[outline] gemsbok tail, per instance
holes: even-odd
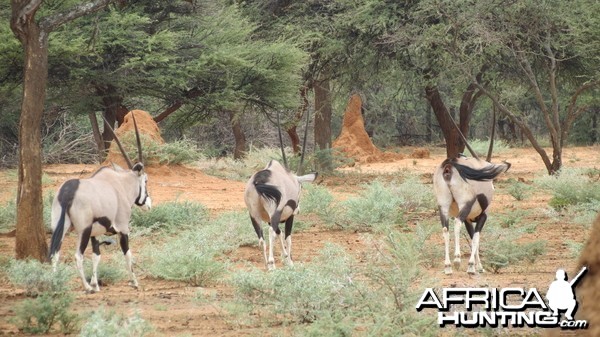
[[[60,250],[63,238],[65,218],[66,218],[66,208],[61,205],[61,210],[60,217],[53,232],[51,240],[50,249],[48,260],[51,260],[54,255]]]
[[[480,181],[493,180],[500,174],[507,171],[512,164],[505,162],[501,164],[490,164],[480,169],[477,169],[467,166],[456,163],[451,163],[457,170],[462,178],[465,179]]]
[[[71,207],[80,182],[78,179],[72,179],[65,182],[61,187],[58,194],[57,199],[60,206],[60,215],[55,227],[54,226],[48,259],[51,260],[54,255],[60,250],[65,231],[68,230],[65,225],[67,214]]]

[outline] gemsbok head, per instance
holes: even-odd
[[[60,187],[52,205],[51,224],[53,232],[51,241],[49,257],[55,266],[58,262],[62,243],[66,233],[72,225],[78,236],[77,246],[75,255],[77,268],[86,292],[99,292],[99,286],[97,276],[97,269],[100,259],[100,243],[97,237],[106,234],[118,234],[120,246],[125,257],[128,271],[130,276],[130,285],[137,288],[138,282],[133,271],[132,253],[129,247],[129,225],[133,204],[145,209],[151,209],[151,199],[148,193],[147,186],[148,177],[144,169],[140,137],[134,113],[131,113],[135,129],[138,153],[138,160],[134,165],[128,156],[114,131],[105,119],[105,125],[112,133],[116,142],[128,165],[129,169],[123,169],[115,165],[98,169],[91,177],[82,179],[71,179],[63,183]],[[84,253],[90,240],[93,248],[91,283],[87,282],[83,268]]]

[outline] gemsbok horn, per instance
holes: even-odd
[[[142,151],[140,137],[134,113],[131,113],[135,129],[138,152],[138,161],[133,165],[117,136],[105,119],[105,125],[112,133],[117,144],[127,163],[129,169],[125,170],[116,165],[112,167],[101,167],[91,177],[83,179],[70,179],[61,185],[56,196],[53,201],[51,217],[53,231],[50,248],[49,258],[56,268],[59,258],[61,245],[66,233],[72,225],[78,236],[78,241],[75,255],[77,268],[86,292],[99,292],[97,270],[100,259],[100,242],[96,237],[106,234],[118,234],[120,246],[126,260],[126,267],[130,276],[130,283],[133,287],[138,288],[138,282],[133,271],[132,253],[129,247],[129,224],[133,205],[139,206],[143,209],[151,209],[151,199],[147,190],[147,178],[142,161]],[[90,240],[93,248],[91,283],[87,282],[83,268],[84,253]]]

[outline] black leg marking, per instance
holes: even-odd
[[[470,238],[472,239],[474,234],[474,229],[471,221],[464,221],[465,227],[466,228]]]
[[[121,232],[120,237],[120,245],[123,253],[125,254],[129,251],[128,236],[127,234],[122,234]]]
[[[259,222],[257,221],[251,216],[251,221],[257,235],[259,239],[263,239],[263,232]]]
[[[95,255],[100,255],[100,243],[96,237],[91,237],[92,248]]]
[[[442,211],[441,207],[439,208],[440,220],[443,228],[449,229],[449,218],[445,216],[443,212]]]
[[[92,226],[88,226],[81,234],[81,238],[79,250],[81,254],[82,255],[83,255],[86,249],[91,236]]]
[[[98,223],[104,227],[105,227],[106,231],[111,234],[116,234],[116,231],[112,225],[111,221],[106,217],[101,217],[97,218],[93,218],[95,219],[93,221]]]
[[[293,225],[294,216],[292,215],[286,220],[285,225],[285,236],[286,240],[291,234]]]
[[[489,201],[487,197],[483,194],[480,194],[476,196],[476,198],[482,210],[482,214],[487,209],[489,205]]]
[[[279,224],[281,216],[281,211],[278,210],[277,209],[271,218],[270,224],[273,229],[278,236],[281,232],[281,231],[279,228]]]
[[[463,222],[465,222],[465,221],[469,215],[474,204],[476,200],[476,198],[470,200],[463,208],[459,210],[458,218]]]
[[[475,232],[480,233],[487,219],[487,214],[485,213],[483,213],[479,215],[476,221],[476,223]]]
[[[285,206],[291,207],[290,208],[294,211],[297,207],[297,202],[293,200],[289,199],[291,200],[288,200]]]

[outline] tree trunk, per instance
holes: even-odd
[[[23,96],[19,126],[19,160],[17,202],[16,243],[16,259],[24,259],[30,257],[44,262],[47,258],[48,249],[45,236],[46,232],[43,221],[43,203],[41,182],[42,178],[41,135],[41,126],[45,97],[45,90],[47,78],[47,51],[48,35],[40,29],[31,16],[29,20],[20,28],[23,35],[19,37],[25,48],[25,58]]]
[[[233,133],[235,140],[234,155],[234,159],[240,159],[244,157],[246,153],[246,139],[238,117],[231,111],[228,112],[230,119]]]
[[[93,112],[89,112],[88,115],[92,129],[93,135],[98,148],[98,161],[102,161],[105,150],[104,144],[100,130],[98,125],[98,121],[95,113]]]
[[[99,96],[101,96],[104,107],[103,115],[106,120],[113,129],[116,129],[115,124],[116,122],[118,127],[123,123],[125,115],[130,111],[123,105],[123,97],[119,94],[114,86],[109,84],[105,86],[96,85],[96,90]],[[110,144],[113,139],[112,133],[106,128],[104,128],[102,135],[103,146],[106,151],[110,148]],[[99,149],[102,146],[98,145]]]
[[[307,111],[308,107],[308,100],[307,96],[308,88],[307,86],[303,86],[300,91],[300,95],[302,102],[294,117],[294,119],[289,125],[286,129],[286,131],[290,139],[292,145],[293,153],[297,156],[300,152],[300,138],[297,132],[297,126],[300,122],[302,118]]]
[[[316,148],[319,150],[327,150],[331,148],[332,142],[331,120],[332,114],[332,107],[329,78],[320,81],[316,81],[314,85],[315,103],[314,139]],[[333,166],[332,156],[326,155],[324,156],[319,156],[319,168],[322,170],[331,170]]]
[[[441,97],[441,96],[436,86],[428,86],[425,88],[426,96],[439,124],[446,142],[446,150],[448,158],[453,158],[464,151],[465,146],[460,138],[456,129],[450,117],[449,112]]]

